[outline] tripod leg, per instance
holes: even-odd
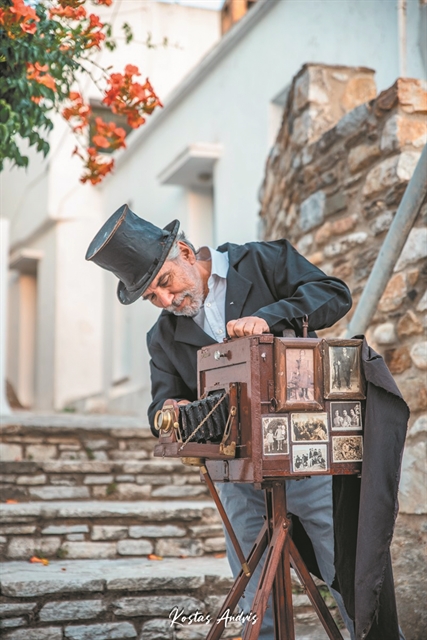
[[[242,595],[251,576],[255,570],[267,546],[268,541],[267,524],[264,524],[248,557],[247,564],[249,566],[250,576],[249,576],[241,570],[224,602],[222,607],[217,616],[217,620],[211,628],[205,640],[219,640],[224,629],[226,621],[220,619],[228,612],[233,613]]]
[[[341,633],[336,625],[328,608],[320,594],[294,543],[292,539],[289,539],[291,563],[307,593],[327,634],[331,640],[343,640]]]

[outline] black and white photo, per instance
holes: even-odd
[[[334,436],[332,439],[332,458],[333,462],[361,462],[363,459],[363,440],[362,436]]]
[[[286,356],[287,386],[287,400],[304,403],[314,401],[314,354],[313,350],[303,349],[286,349]]]
[[[325,345],[324,362],[325,397],[328,398],[340,398],[359,399],[364,398],[364,389],[361,365],[361,340],[327,340]]]
[[[361,403],[357,401],[353,402],[331,402],[330,407],[330,422],[332,430],[362,430],[362,424]]]
[[[318,445],[293,445],[292,450],[292,469],[294,473],[308,473],[326,471],[328,467],[327,452],[327,444],[320,444]]]
[[[293,442],[310,441],[319,441],[328,442],[328,419],[326,411],[317,413],[313,412],[311,413],[291,413],[291,436]]]
[[[268,417],[262,417],[263,435],[263,452],[264,456],[273,455],[289,454],[288,423],[288,418],[286,416],[272,418]]]

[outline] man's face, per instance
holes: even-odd
[[[143,299],[148,300],[157,307],[164,309],[176,315],[180,315],[192,317],[196,315],[202,306],[204,298],[202,278],[194,260],[189,258],[187,253],[181,252],[180,256],[175,260],[165,262],[162,268],[144,294]]]

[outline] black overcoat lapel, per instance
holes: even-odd
[[[225,315],[226,323],[231,320],[237,319],[244,315],[242,312],[249,293],[252,286],[252,282],[243,276],[236,270],[235,266],[240,259],[248,252],[245,247],[235,247],[228,245],[230,265],[227,277],[227,287],[225,307]]]
[[[177,319],[175,333],[174,337],[176,341],[192,345],[200,348],[207,345],[217,343],[214,339],[203,331],[193,320],[192,318],[182,316],[178,316]]]

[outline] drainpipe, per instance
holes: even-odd
[[[9,243],[9,220],[5,218],[0,218],[0,416],[7,416],[11,415],[11,410],[7,399],[6,388],[6,334],[7,312],[8,286],[8,265]]]
[[[406,77],[406,52],[407,36],[406,32],[407,22],[407,0],[398,0],[397,6],[398,16],[399,49],[399,77]]]
[[[364,334],[370,323],[382,295],[392,274],[396,262],[399,257],[425,197],[427,192],[427,146],[426,144],[409,183],[384,241],[353,316],[348,326],[345,337],[349,338],[355,335]]]

